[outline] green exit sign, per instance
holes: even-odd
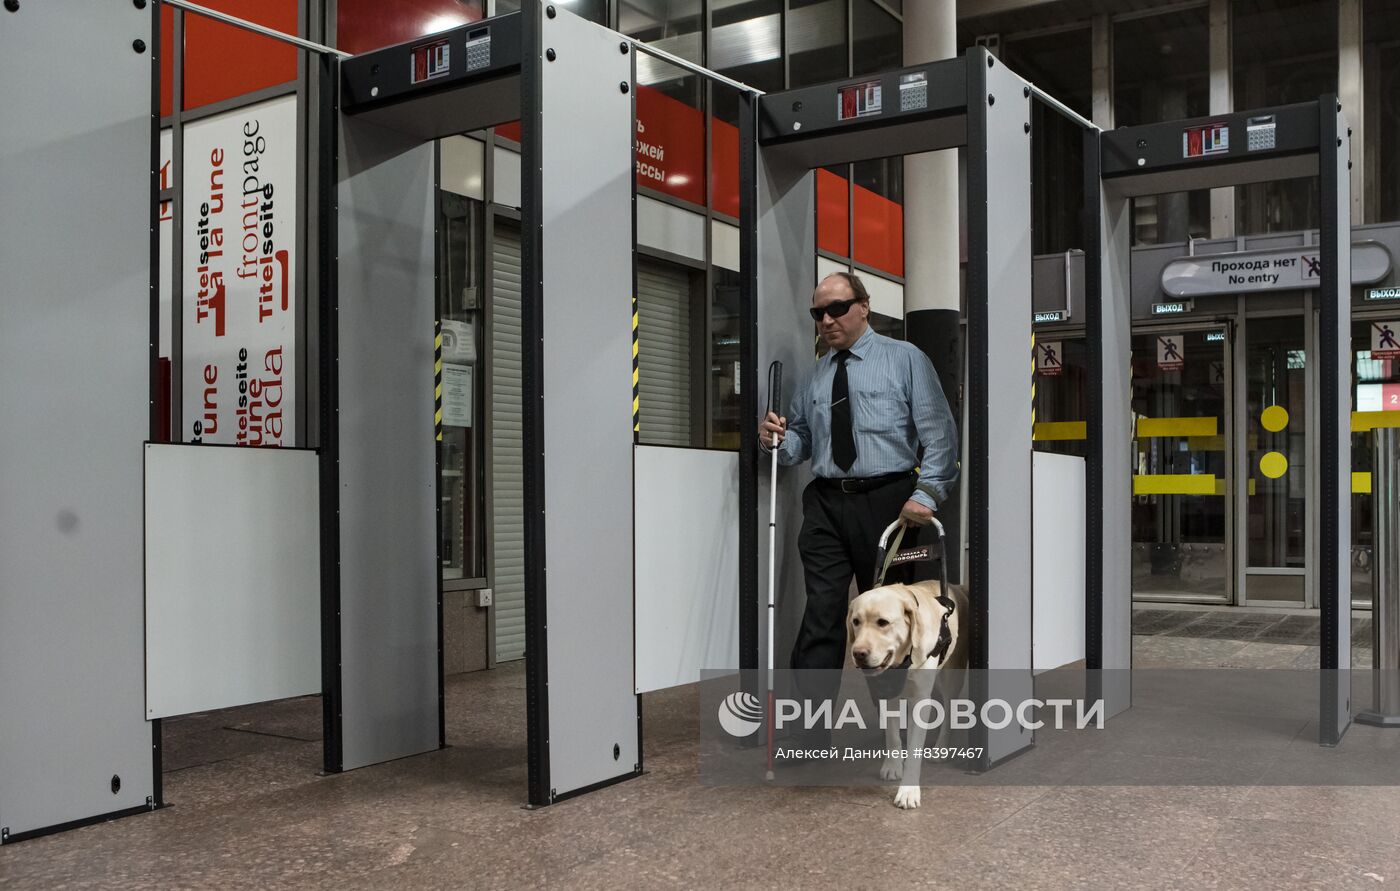
[[[1033,313],[1033,323],[1038,323],[1061,322],[1066,320],[1066,313],[1063,311],[1045,311]]]
[[[1371,288],[1366,291],[1366,300],[1391,300],[1400,299],[1400,288],[1391,287],[1389,288]]]
[[[1178,302],[1154,303],[1152,306],[1152,315],[1171,315],[1182,314],[1190,312],[1193,304],[1189,301],[1176,301]]]

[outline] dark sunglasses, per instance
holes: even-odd
[[[842,317],[855,305],[861,301],[857,297],[846,300],[834,301],[822,307],[810,307],[809,312],[814,321],[820,322],[825,314],[834,319]]]

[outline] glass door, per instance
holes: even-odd
[[[1310,447],[1307,411],[1309,379],[1305,314],[1287,317],[1247,319],[1244,325],[1243,372],[1245,378],[1241,421],[1243,463],[1241,477],[1244,482],[1241,538],[1243,545],[1243,602],[1252,605],[1309,607],[1306,555],[1311,534],[1309,530]]]
[[[1230,344],[1225,327],[1141,331],[1132,338],[1132,405],[1135,426],[1132,525],[1133,595],[1140,600],[1228,603],[1232,600],[1230,540],[1227,534],[1232,516],[1229,451],[1231,373]]]
[[[1384,332],[1400,330],[1400,307],[1384,316],[1354,319],[1352,336],[1354,356],[1352,438],[1352,604],[1354,608],[1371,609],[1373,593],[1372,553],[1373,543],[1373,501],[1371,485],[1373,430],[1379,427],[1400,426],[1400,358],[1389,358],[1386,350],[1373,355],[1372,348],[1385,342]]]

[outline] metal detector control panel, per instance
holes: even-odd
[[[764,95],[759,100],[759,142],[767,143],[826,135],[882,124],[964,113],[967,101],[965,65],[963,59],[952,59],[858,78]]]
[[[1121,128],[1102,133],[1102,170],[1105,177],[1189,168],[1215,161],[1235,162],[1316,152],[1318,148],[1318,106],[1316,102],[1298,104],[1163,123]]]
[[[519,72],[522,50],[522,14],[516,12],[469,24],[347,59],[342,64],[342,108],[349,112],[361,111],[424,94],[461,86],[465,83]]]

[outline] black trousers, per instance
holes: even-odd
[[[813,700],[834,697],[839,680],[835,672],[843,667],[847,645],[846,618],[851,580],[855,578],[859,591],[871,589],[877,568],[875,562],[880,537],[887,526],[899,517],[901,509],[913,492],[917,480],[910,475],[865,493],[847,494],[816,479],[803,492],[804,519],[798,542],[805,576],[807,598],[802,622],[791,657],[792,669],[829,669],[832,673],[813,676],[800,673],[797,677],[800,694]],[[929,578],[930,563],[913,563],[901,568],[902,576],[889,582]],[[871,679],[871,694],[880,697],[894,695],[875,679]]]

